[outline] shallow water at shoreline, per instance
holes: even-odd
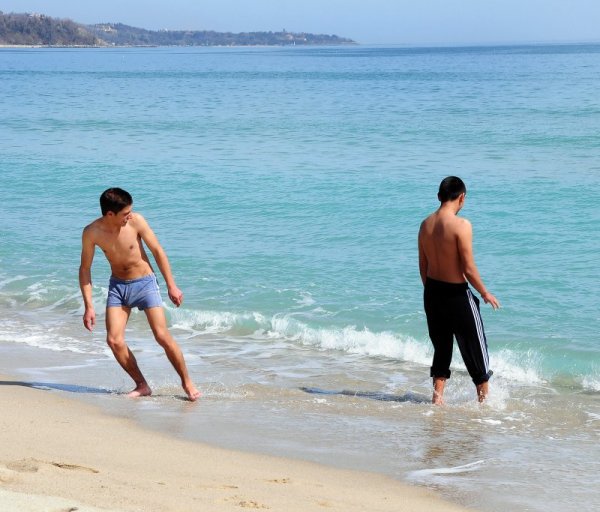
[[[484,510],[530,510],[575,511],[598,501],[597,486],[580,487],[581,474],[598,474],[597,444],[600,433],[600,397],[596,394],[543,386],[515,387],[503,379],[492,379],[490,401],[484,406],[477,405],[468,376],[459,371],[448,384],[447,407],[432,407],[426,368],[379,357],[373,358],[303,347],[287,348],[280,342],[262,342],[258,346],[246,341],[204,336],[198,345],[181,341],[192,374],[204,394],[198,403],[187,402],[164,355],[154,350],[151,340],[133,339],[132,347],[154,390],[154,397],[132,400],[122,396],[132,385],[109,356],[44,351],[26,346],[2,344],[3,372],[10,372],[31,386],[69,394],[101,407],[107,412],[135,420],[142,425],[178,437],[234,449],[298,458],[340,467],[381,473],[416,484],[431,487],[454,502]],[[569,487],[578,489],[576,495],[563,493]],[[548,479],[561,484],[548,487]]]

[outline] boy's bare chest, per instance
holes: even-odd
[[[103,237],[97,241],[97,244],[105,254],[107,258],[111,261],[127,260],[140,254],[139,240],[135,232],[127,230],[128,232],[122,232],[117,235],[110,235]]]

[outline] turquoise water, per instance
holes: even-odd
[[[579,510],[559,492],[542,504],[535,498],[547,452],[580,460],[582,465],[565,475],[562,484],[588,500],[600,500],[597,488],[580,490],[577,478],[596,470],[600,427],[600,367],[598,289],[600,150],[600,45],[567,45],[466,48],[393,48],[373,47],[277,49],[0,49],[0,122],[2,185],[0,189],[0,350],[34,349],[40,360],[9,369],[75,384],[124,389],[130,384],[116,371],[110,381],[101,373],[51,373],[59,353],[65,367],[112,368],[101,329],[91,337],[80,328],[81,303],[77,282],[81,229],[99,215],[98,196],[108,186],[120,186],[132,192],[135,209],[147,218],[166,249],[185,300],[184,308],[167,312],[197,382],[214,400],[279,396],[277,406],[289,412],[299,405],[315,416],[305,433],[307,442],[324,421],[349,425],[364,438],[378,438],[385,455],[388,430],[400,420],[414,444],[406,461],[378,467],[376,448],[362,466],[441,488],[457,501],[502,511],[512,498],[476,494],[482,483],[479,460],[524,510]],[[483,413],[472,405],[473,393],[458,353],[448,390],[449,444],[458,445],[484,424],[492,441],[471,457],[431,462],[414,454],[427,451],[415,426],[430,419],[428,368],[432,354],[427,337],[415,237],[421,220],[435,208],[438,182],[449,173],[463,177],[469,190],[463,215],[473,221],[475,256],[486,284],[504,306],[498,312],[483,308],[493,376],[491,408]],[[169,393],[175,381],[170,368],[160,366],[160,351],[148,341],[142,316],[133,316],[129,336],[139,350],[148,355],[155,387]],[[366,398],[348,402],[347,395],[303,394],[299,387],[368,392],[409,399],[373,404]],[[98,252],[93,270],[96,310],[103,310],[109,270]],[[518,459],[532,486],[517,491],[511,486],[517,470],[510,455],[520,441],[529,455]],[[339,426],[331,443],[347,444],[354,434]],[[452,468],[461,478],[441,477],[436,467]],[[545,445],[559,438],[561,451]]]

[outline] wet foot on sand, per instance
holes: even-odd
[[[188,384],[190,385],[183,385],[183,388],[187,395],[190,401],[195,401],[201,396],[201,392],[192,384]]]
[[[434,394],[433,398],[432,399],[432,404],[437,405],[445,405],[445,402],[443,398]]]
[[[476,386],[478,400],[481,404],[482,403],[487,399],[488,393],[489,391],[488,382],[483,383]]]
[[[149,396],[153,393],[150,387],[145,383],[139,385],[127,394],[127,397],[136,398],[136,397]]]

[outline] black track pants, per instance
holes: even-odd
[[[479,308],[479,300],[470,290],[467,283],[448,283],[427,278],[424,293],[424,302],[430,339],[434,347],[434,355],[431,370],[431,376],[449,378],[451,373],[449,368],[452,360],[453,342],[453,336],[456,338],[463,360],[474,383],[478,385],[489,380],[493,372],[489,368],[489,358],[486,338]]]

